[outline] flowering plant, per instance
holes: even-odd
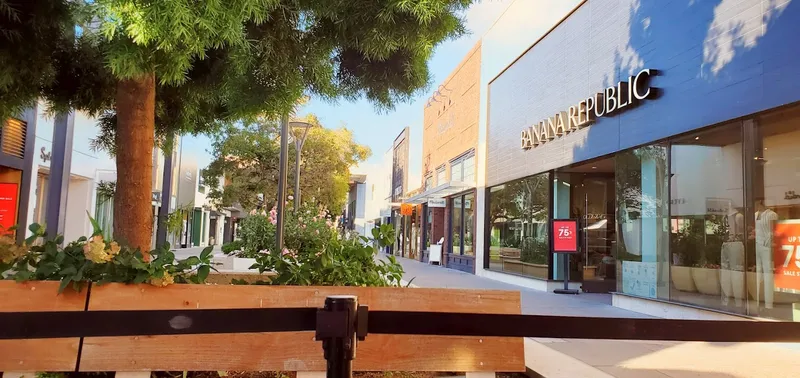
[[[304,206],[297,211],[288,208],[285,214],[284,244],[289,250],[298,251],[311,250],[315,252],[322,250],[334,239],[336,234],[330,214],[326,209],[309,206]],[[277,218],[276,208],[274,208],[268,212],[264,211],[260,213],[251,210],[251,215],[241,221],[241,226],[239,230],[239,236],[241,240],[239,251],[232,254],[238,257],[256,258],[261,250],[274,249]]]
[[[99,284],[114,282],[130,284],[147,283],[162,287],[174,283],[203,283],[210,272],[212,247],[205,248],[201,254],[184,260],[176,261],[174,253],[167,246],[151,251],[148,262],[140,250],[121,246],[117,242],[104,240],[101,229],[95,220],[90,218],[95,230],[90,238],[82,237],[63,246],[64,238],[60,235],[55,238],[48,238],[42,227],[33,223],[28,229],[34,234],[25,240],[24,245],[18,245],[8,236],[0,237],[0,278],[6,277],[19,282],[33,280],[60,280],[59,294],[70,285],[78,291],[86,282],[95,282]]]

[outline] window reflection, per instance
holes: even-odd
[[[549,209],[549,189],[550,181],[549,174],[545,173],[490,188],[488,203],[490,231],[489,240],[489,260],[488,269],[530,276],[544,279],[548,278],[548,262],[549,246],[548,231]]]
[[[718,127],[708,131],[691,135],[674,141],[671,148],[671,178],[670,229],[672,300],[733,312],[744,313],[744,263],[745,257],[742,237],[744,224],[744,203],[741,131],[741,122]]]

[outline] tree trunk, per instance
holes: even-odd
[[[114,238],[130,247],[140,249],[148,261],[153,228],[153,218],[151,201],[153,156],[155,127],[154,123],[155,89],[155,75],[151,73],[138,78],[118,81],[116,93],[116,107],[117,121],[115,141],[116,152],[117,181],[114,205]]]

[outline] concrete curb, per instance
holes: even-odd
[[[613,378],[613,376],[608,374],[577,359],[557,351],[544,345],[551,342],[564,342],[559,339],[542,339],[541,342],[531,338],[524,338],[524,355],[526,368],[545,378],[574,378],[578,377],[587,378]]]

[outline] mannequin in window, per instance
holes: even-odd
[[[720,278],[722,298],[722,304],[727,305],[730,297],[734,297],[736,306],[741,307],[743,303],[745,289],[744,282],[744,268],[745,250],[743,241],[744,239],[744,214],[730,204],[727,213],[723,219],[723,225],[726,232],[725,240],[722,245],[721,250]]]
[[[765,307],[769,309],[773,308],[774,280],[774,268],[772,252],[773,235],[775,222],[779,219],[778,214],[766,206],[763,198],[756,200],[755,229],[756,274],[757,278],[757,288],[760,288],[762,279],[764,283],[764,297]],[[760,290],[758,290],[757,301],[759,301]]]

